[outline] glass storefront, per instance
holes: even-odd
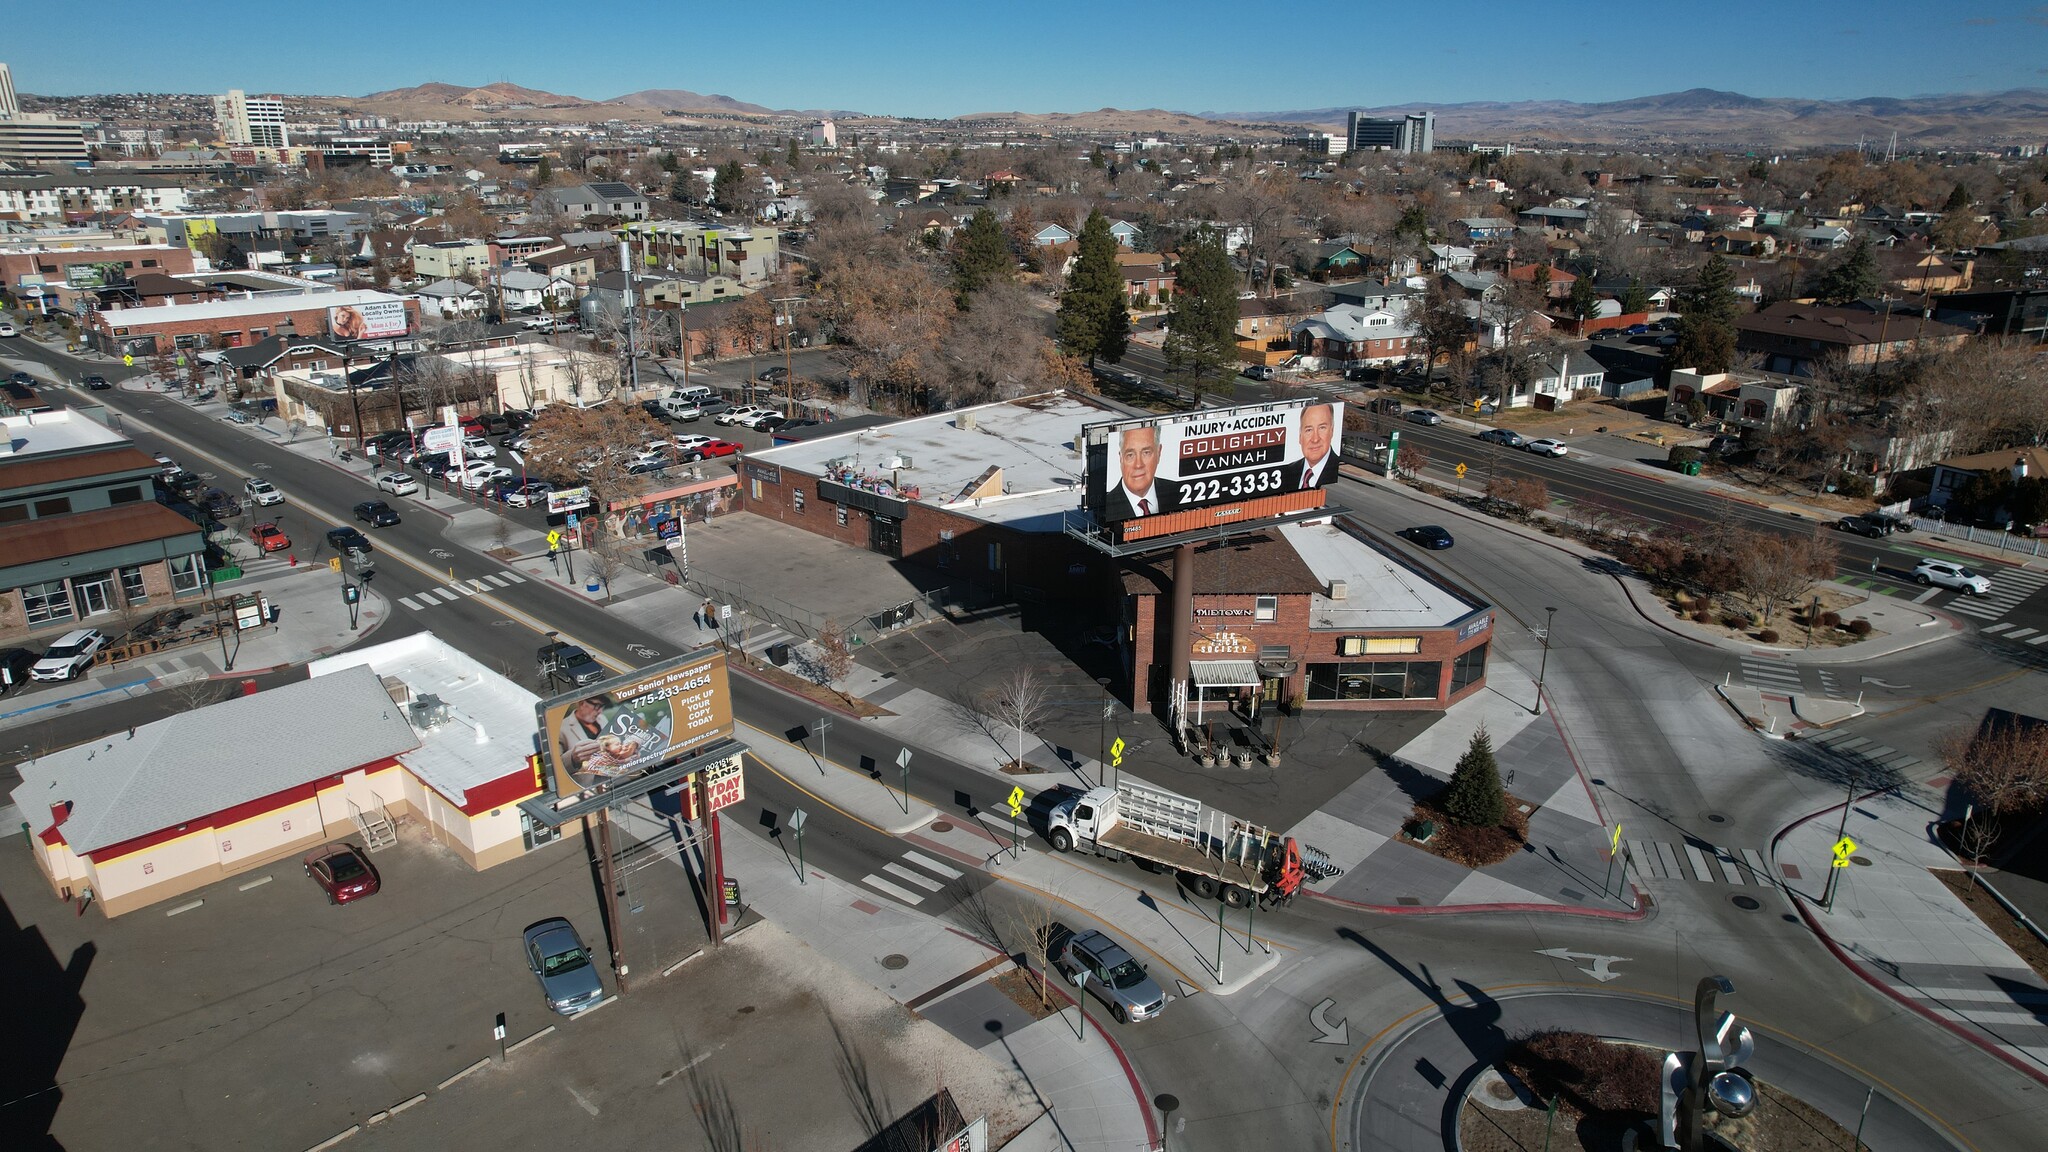
[[[1437,699],[1443,664],[1437,661],[1389,661],[1384,662],[1308,665],[1308,700],[1316,701]]]

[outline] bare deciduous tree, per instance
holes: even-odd
[[[1733,590],[1745,599],[1766,625],[1776,614],[1805,600],[1815,582],[1833,575],[1839,554],[1833,542],[1818,534],[1796,537],[1744,532],[1719,550],[1732,568]]]
[[[1002,724],[1015,730],[1017,739],[1015,766],[1021,770],[1025,758],[1027,733],[1045,720],[1052,702],[1049,682],[1039,670],[1027,666],[1014,669],[1000,680],[995,688],[986,698],[986,706],[989,714]]]

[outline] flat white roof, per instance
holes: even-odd
[[[205,303],[164,305],[125,309],[103,309],[98,314],[111,326],[184,323],[238,318],[314,308],[330,308],[371,303],[403,301],[403,297],[373,290],[333,291],[312,281],[300,281],[306,291],[297,295],[270,294]]]
[[[314,678],[365,665],[380,676],[404,681],[416,702],[423,695],[436,695],[449,709],[450,721],[434,729],[418,729],[419,748],[399,754],[398,759],[427,785],[458,805],[467,803],[466,791],[523,769],[525,760],[534,751],[536,695],[425,631],[420,633],[315,661],[308,668]]]
[[[0,417],[0,434],[4,434],[5,442],[0,444],[0,462],[36,454],[67,451],[131,443],[128,438],[71,409],[53,409],[48,411]]]
[[[1333,601],[1326,592],[1311,596],[1310,627],[1320,630],[1371,630],[1442,627],[1481,607],[1403,564],[1370,543],[1331,524],[1292,524],[1278,529],[1327,590],[1334,581],[1346,585],[1346,598]]]
[[[1081,506],[1084,459],[1075,449],[1083,425],[1115,418],[1117,414],[1062,393],[1050,393],[921,417],[833,436],[824,436],[749,454],[749,459],[821,475],[848,468],[858,477],[890,483],[903,496],[908,488],[917,488],[916,502],[1027,532],[1060,532],[1062,515]],[[991,466],[1002,470],[1003,494],[977,499],[960,499]]]

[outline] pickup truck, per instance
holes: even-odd
[[[558,641],[541,646],[537,653],[537,667],[543,681],[562,681],[579,688],[606,678],[612,674],[579,647]]]

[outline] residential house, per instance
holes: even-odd
[[[1569,298],[1577,278],[1574,274],[1553,266],[1532,264],[1510,265],[1507,271],[1507,279],[1513,283],[1534,285],[1539,271],[1544,273],[1547,285],[1543,290],[1543,295],[1549,300],[1561,300]]]
[[[1370,311],[1388,311],[1401,316],[1408,316],[1410,308],[1421,298],[1422,290],[1405,284],[1370,280],[1361,280],[1345,283],[1332,284],[1322,287],[1331,304],[1348,304]]]
[[[1928,500],[1934,506],[1946,508],[1962,488],[1979,475],[2002,472],[2013,482],[2031,478],[2048,477],[2048,448],[2039,445],[1996,449],[1971,455],[1940,460],[1936,463]]]
[[[1777,250],[1776,238],[1767,233],[1744,229],[1730,229],[1710,234],[1706,240],[1707,246],[1712,250],[1733,255],[1767,258],[1775,254]]]
[[[421,279],[463,279],[486,272],[492,264],[491,244],[483,239],[456,239],[412,245],[411,251],[413,275]]]
[[[729,276],[752,288],[767,284],[781,266],[780,233],[773,228],[737,228],[680,221],[651,221],[625,225],[619,232],[633,250],[632,257],[642,271],[662,269],[698,277]]]
[[[1919,316],[1879,315],[1857,308],[1781,302],[1736,319],[1738,351],[1763,356],[1766,371],[1805,376],[1832,365],[1856,370],[1873,367],[1887,359],[1896,360],[1917,350],[1944,351],[1960,346],[1973,333],[1967,329]]]
[[[1516,230],[1513,220],[1495,217],[1474,217],[1455,220],[1452,225],[1453,232],[1469,242],[1478,243],[1511,238]]]
[[[958,218],[954,211],[936,207],[910,209],[898,218],[895,227],[898,232],[934,237],[943,244],[950,243],[957,229],[964,225],[964,221]]]
[[[1075,234],[1061,225],[1049,223],[1037,230],[1031,237],[1031,242],[1034,246],[1045,247],[1067,243],[1076,239]]]
[[[478,287],[465,281],[450,279],[440,279],[416,291],[423,315],[448,320],[478,318],[484,314],[486,302],[485,293]]]
[[[535,198],[536,206],[544,211],[560,212],[581,219],[607,217],[623,221],[641,221],[649,218],[648,198],[623,182],[603,181],[548,189]]]
[[[1367,257],[1350,243],[1342,240],[1318,244],[1311,268],[1311,275],[1318,280],[1339,277],[1355,276],[1366,267]]]
[[[1693,423],[1695,400],[1704,416],[1751,431],[1764,432],[1796,422],[1801,398],[1801,383],[1783,375],[1754,373],[1702,373],[1690,368],[1675,368],[1671,370],[1665,418],[1676,423]]]
[[[1437,244],[1428,246],[1429,270],[1436,272],[1458,271],[1467,272],[1473,271],[1478,257],[1473,249],[1461,246]]]
[[[1371,311],[1351,305],[1335,305],[1322,313],[1297,322],[1291,330],[1295,348],[1306,357],[1313,357],[1325,366],[1393,363],[1410,357],[1412,345],[1419,333],[1403,316],[1384,310]]]
[[[524,235],[508,231],[493,237],[489,243],[491,264],[500,267],[511,267],[528,257],[556,246],[558,242],[555,238],[546,234]]]
[[[1525,393],[1518,392],[1509,406],[1531,406],[1544,411],[1552,411],[1570,401],[1603,396],[1606,368],[1581,348],[1559,350],[1553,358],[1545,357],[1534,373]]]
[[[565,246],[540,252],[526,258],[525,263],[526,270],[566,280],[577,287],[587,286],[598,273],[601,265],[611,262],[614,258],[603,248],[575,250]]]
[[[1523,224],[1557,229],[1582,231],[1587,228],[1591,214],[1583,208],[1544,206],[1537,206],[1521,210],[1517,215],[1517,220]]]
[[[1163,257],[1155,253],[1118,251],[1117,259],[1125,284],[1125,295],[1132,308],[1164,307],[1173,290],[1175,275],[1166,269]]]
[[[674,309],[693,308],[740,299],[756,291],[727,276],[691,277],[671,272],[655,272],[635,275],[633,286],[642,309]],[[597,327],[599,317],[617,317],[622,312],[626,289],[626,272],[611,271],[599,274],[578,306],[585,325]]]
[[[565,306],[577,296],[575,286],[564,279],[521,269],[515,269],[497,274],[495,282],[503,313],[532,312]]]
[[[1805,248],[1812,251],[1833,251],[1848,247],[1853,238],[1853,233],[1845,227],[1824,224],[1819,226],[1793,229],[1787,235]]]
[[[1974,263],[1968,260],[1949,260],[1933,252],[1925,241],[1909,240],[1876,250],[1875,260],[1888,285],[1900,292],[1922,296],[1932,294],[1941,295],[1968,290]]]
[[[1502,291],[1500,275],[1491,271],[1470,271],[1453,269],[1440,274],[1440,283],[1447,292],[1470,300],[1497,299]]]
[[[1240,299],[1239,316],[1235,332],[1241,358],[1252,359],[1258,354],[1275,347],[1292,347],[1292,329],[1296,323],[1321,312],[1323,305],[1311,305],[1306,296],[1285,294],[1262,298]]]
[[[205,532],[200,525],[154,499],[152,482],[161,470],[152,458],[126,438],[72,409],[0,416],[0,516],[7,545],[0,562],[0,639],[14,642],[75,627],[203,596],[207,588]]]
[[[1120,246],[1129,249],[1135,249],[1142,236],[1142,230],[1136,225],[1121,219],[1112,222],[1110,226],[1111,235],[1115,238]]]

